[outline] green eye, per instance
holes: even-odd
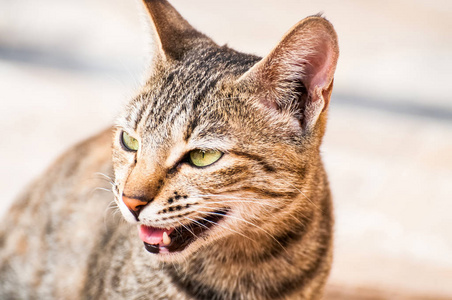
[[[126,150],[133,151],[137,151],[139,148],[139,144],[138,140],[132,137],[127,133],[123,131],[121,137],[122,144],[123,144],[126,149]]]
[[[189,157],[190,161],[194,166],[201,167],[209,166],[217,161],[222,157],[223,153],[217,150],[194,150],[189,152]]]

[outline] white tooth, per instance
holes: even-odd
[[[163,235],[163,244],[165,245],[169,245],[171,243],[171,239],[168,235],[167,232],[164,232]]]

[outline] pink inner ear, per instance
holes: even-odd
[[[304,128],[311,127],[316,121],[320,113],[327,108],[329,103],[334,73],[339,52],[336,35],[333,27],[327,20],[317,16],[313,16],[303,20],[297,24],[285,35],[280,43],[274,48],[272,52],[241,77],[238,81],[250,83],[257,86],[257,93],[261,104],[270,109],[298,109],[299,116],[297,118],[302,119]],[[304,85],[305,92],[300,84]]]
[[[322,40],[320,44],[316,48],[316,55],[308,59],[310,63],[311,67],[309,71],[312,75],[307,84],[310,92],[312,92],[316,89],[325,90],[329,86],[333,76],[332,71],[334,70],[333,65],[333,51],[329,46],[327,41]]]

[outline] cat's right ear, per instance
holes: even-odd
[[[329,103],[333,85],[333,79],[339,52],[336,33],[330,22],[320,16],[312,16],[301,21],[292,28],[272,51],[272,52],[255,65],[238,80],[253,87],[259,102],[270,109],[281,112],[290,110],[298,120],[300,125],[304,131],[310,131],[315,125],[321,114],[326,111]]]
[[[213,43],[209,38],[195,29],[176,11],[174,7],[165,0],[143,0],[143,3],[150,17],[151,32],[153,37],[154,55],[154,60],[180,60],[186,52],[198,44],[204,42]]]

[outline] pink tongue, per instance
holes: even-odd
[[[163,244],[163,233],[166,232],[169,236],[174,230],[174,228],[168,229],[170,230],[164,229],[151,227],[143,225],[142,224],[139,228],[139,235],[141,240],[146,243],[155,245],[158,244]]]

